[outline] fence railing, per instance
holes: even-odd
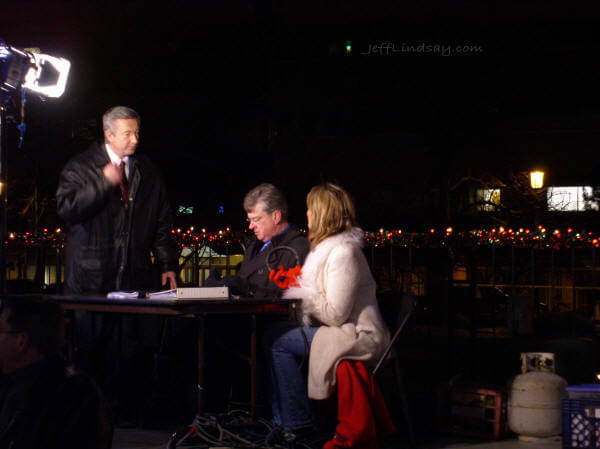
[[[376,279],[380,298],[395,297],[407,291],[423,298],[422,303],[432,312],[450,307],[450,313],[462,313],[468,308],[489,309],[509,308],[504,302],[514,297],[524,297],[533,299],[536,310],[578,312],[591,319],[600,318],[600,259],[595,248],[520,248],[512,246],[432,247],[400,247],[390,245],[381,247],[371,246],[365,248],[365,254]],[[7,261],[7,278],[10,290],[43,289],[61,292],[63,278],[63,249],[59,246],[9,246]],[[183,250],[180,257],[180,274],[182,282],[188,285],[203,285],[211,269],[218,269],[223,275],[235,273],[244,256],[227,250],[225,254],[217,254],[207,246]]]

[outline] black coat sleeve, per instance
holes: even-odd
[[[74,224],[79,223],[97,214],[105,204],[111,191],[115,188],[106,178],[101,169],[92,165],[83,164],[76,160],[68,163],[62,171],[59,179],[59,183],[56,195],[58,214],[69,224]]]
[[[302,266],[309,251],[309,245],[308,240],[303,236],[299,235],[290,241],[285,242],[280,246],[271,250],[275,252],[268,258],[270,267],[276,271],[281,265],[284,269],[288,269],[298,265]],[[265,269],[265,274],[262,279],[258,279],[250,288],[253,296],[263,298],[280,298],[284,291],[276,284],[269,280],[269,271]],[[292,251],[286,248],[290,248],[294,251]]]
[[[177,271],[178,266],[176,245],[173,239],[171,231],[173,226],[173,222],[172,213],[164,183],[161,178],[160,200],[157,225],[153,245],[154,253],[162,273],[169,271]]]

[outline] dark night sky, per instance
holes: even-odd
[[[241,226],[243,193],[261,181],[273,181],[289,194],[293,218],[302,223],[306,191],[322,179],[336,179],[355,195],[364,227],[383,225],[420,226],[439,219],[434,200],[440,179],[451,181],[483,168],[500,176],[507,170],[525,170],[541,162],[557,183],[593,176],[600,119],[597,13],[557,1],[483,4],[479,2],[314,2],[200,2],[76,1],[42,2],[23,0],[1,7],[0,37],[17,48],[40,47],[43,52],[69,58],[74,66],[65,97],[43,103],[33,98],[28,104],[28,133],[25,148],[11,158],[42,161],[37,176],[44,177],[46,189],[54,190],[59,168],[95,134],[103,110],[118,103],[132,106],[142,114],[142,147],[163,169],[174,204],[196,205],[195,224]],[[483,51],[448,55],[395,49],[423,44],[451,48],[461,45],[477,46]],[[384,43],[395,46],[376,54],[367,54],[370,47]],[[345,41],[352,41],[352,55],[344,55]],[[216,216],[219,205],[225,207],[225,216]]]

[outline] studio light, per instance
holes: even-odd
[[[7,150],[6,125],[9,118],[14,122],[16,118],[20,118],[17,128],[20,133],[18,148],[21,148],[26,128],[25,119],[25,111],[26,95],[33,93],[44,99],[49,97],[56,98],[62,96],[65,90],[70,68],[70,62],[66,59],[29,51],[17,49],[6,44],[4,40],[0,39],[0,242],[6,242],[7,217],[6,205],[7,177]],[[3,244],[0,250],[0,311],[2,306],[2,298],[7,293],[6,282],[6,248]]]
[[[66,59],[39,53],[34,53],[17,49],[6,44],[0,38],[0,94],[4,97],[12,94],[23,88],[42,96],[56,98],[61,96],[65,90],[71,63]]]

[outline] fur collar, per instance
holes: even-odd
[[[310,251],[302,267],[302,272],[301,276],[298,280],[299,287],[294,287],[290,288],[284,292],[284,298],[302,298],[302,303],[303,315],[302,320],[304,325],[310,325],[310,313],[315,307],[315,303],[320,302],[324,299],[324,295],[323,286],[321,282],[323,269],[331,251],[335,248],[341,245],[350,245],[362,248],[364,241],[364,232],[359,227],[354,227],[350,231],[334,235],[327,238]]]
[[[360,228],[354,227],[350,231],[334,235],[325,239],[312,249],[308,255],[302,268],[302,274],[299,283],[301,287],[315,285],[317,284],[318,276],[322,271],[324,266],[331,251],[336,247],[342,245],[351,245],[361,247],[363,246],[363,232]]]

